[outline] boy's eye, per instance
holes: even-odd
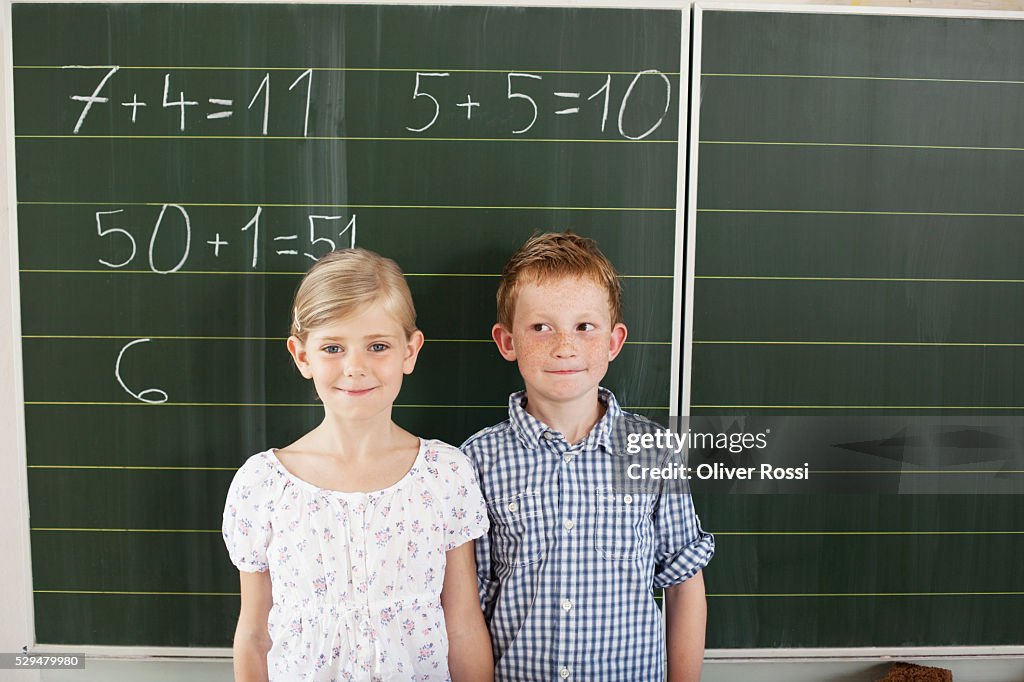
[[[373,352],[381,352],[385,351],[390,347],[384,343],[374,343],[368,348]]]
[[[546,331],[549,329],[548,325],[543,323],[536,323],[531,326],[532,330],[537,332],[541,332]]]
[[[591,323],[582,323],[577,326],[578,331],[592,331],[596,329],[595,325]]]

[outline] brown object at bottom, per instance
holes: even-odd
[[[882,678],[876,682],[953,682],[953,676],[951,670],[906,663],[895,663],[890,669],[886,677]]]

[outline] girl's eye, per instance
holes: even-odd
[[[577,326],[578,331],[593,331],[596,327],[591,323],[582,323]]]
[[[329,354],[333,354],[340,353],[342,350],[339,345],[328,345],[322,348],[323,351]]]
[[[384,343],[375,343],[370,346],[370,350],[374,352],[382,352],[386,351],[389,347]]]

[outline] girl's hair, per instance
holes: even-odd
[[[348,316],[367,304],[379,304],[399,321],[408,337],[417,330],[415,309],[410,291],[401,270],[394,261],[369,250],[354,248],[333,251],[320,258],[306,273],[295,295],[292,311],[291,334],[304,342],[311,331]]]

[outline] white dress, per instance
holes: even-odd
[[[268,625],[273,644],[267,658],[270,681],[405,681],[450,680],[447,662],[448,644],[440,598],[446,563],[445,552],[487,532],[487,514],[471,463],[458,449],[437,440],[422,440],[412,469],[392,487],[369,493],[346,493],[321,489],[289,473],[271,450],[251,456],[237,472],[228,491],[223,520],[223,535],[231,560],[242,572],[270,571],[273,597]]]

